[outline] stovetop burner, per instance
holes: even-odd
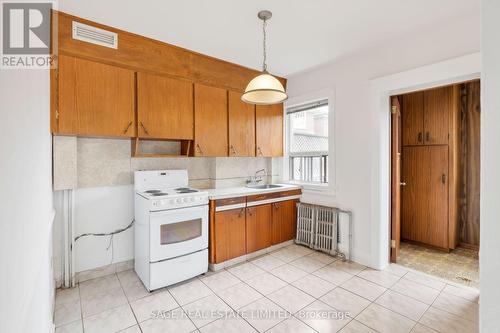
[[[164,196],[169,194],[159,191],[157,192],[155,192],[150,195],[154,196]]]
[[[181,190],[177,190],[177,193],[181,194],[190,193],[194,193],[199,191],[192,189],[183,189]]]
[[[148,194],[156,193],[160,193],[161,191],[162,190],[158,190],[152,189],[154,190],[148,190],[144,192],[146,193],[150,193]]]

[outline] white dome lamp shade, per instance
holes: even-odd
[[[272,16],[272,12],[265,10],[258,12],[258,16],[263,22],[263,73],[252,79],[248,84],[243,95],[242,95],[241,100],[246,103],[260,105],[269,105],[281,103],[287,99],[288,97],[282,84],[278,79],[268,73],[266,61],[267,56],[266,51],[266,26],[267,22]]]

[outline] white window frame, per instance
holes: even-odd
[[[334,111],[335,110],[334,103],[335,98],[334,91],[335,90],[327,89],[322,90],[294,97],[289,98],[285,104],[284,110],[285,124],[284,138],[285,148],[285,152],[281,168],[282,178],[285,182],[302,186],[304,190],[325,193],[323,194],[333,195],[335,194],[336,182],[335,170],[336,170],[335,146]],[[304,182],[294,181],[290,179],[290,154],[289,150],[290,140],[290,123],[289,118],[286,112],[287,109],[310,103],[316,102],[323,100],[328,100],[329,113],[328,136],[328,160],[328,183],[318,184]]]

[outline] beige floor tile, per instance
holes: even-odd
[[[88,298],[93,295],[99,294],[108,290],[117,288],[121,286],[116,274],[106,276],[93,279],[83,282],[79,284],[80,294],[80,298]]]
[[[73,288],[63,289],[58,289],[56,292],[56,296],[55,303],[56,305],[74,301],[80,299],[79,290],[78,286]]]
[[[319,298],[336,287],[335,285],[314,275],[310,274],[298,280],[293,282],[292,285],[307,293],[315,298]]]
[[[83,317],[88,317],[118,306],[128,303],[127,299],[121,287],[118,287],[104,291],[94,294],[95,293],[86,294],[86,296],[82,296],[81,301],[82,313]]]
[[[327,265],[323,263],[308,256],[305,256],[291,262],[289,263],[292,265],[300,269],[309,273],[311,273]]]
[[[234,318],[223,318],[215,321],[199,329],[201,333],[216,333],[224,332],[247,333],[253,333],[257,331],[244,320],[235,316]]]
[[[415,322],[399,314],[373,303],[355,318],[363,324],[381,333],[409,333],[415,324]]]
[[[242,282],[232,274],[224,270],[218,273],[199,279],[208,286],[212,291],[217,292],[228,288]]]
[[[355,275],[357,274],[366,268],[366,266],[357,263],[352,261],[346,261],[338,260],[329,265],[331,266],[340,269],[348,273]]]
[[[264,270],[269,271],[282,265],[286,264],[285,262],[273,256],[269,255],[265,255],[265,256],[260,257],[250,261],[252,263]]]
[[[80,298],[74,299],[68,299],[63,302],[56,302],[54,316],[54,325],[58,326],[73,322],[81,318],[81,311]]]
[[[395,264],[392,263],[388,265],[384,270],[385,271],[392,274],[397,276],[402,277],[408,272],[408,270],[402,266]]]
[[[328,305],[340,311],[349,312],[349,316],[353,318],[356,316],[370,304],[370,301],[364,298],[346,290],[342,288],[338,287],[325,295],[319,299]]]
[[[313,329],[294,317],[293,317],[283,321],[266,332],[268,333],[317,333]]]
[[[127,304],[111,309],[89,317],[83,319],[84,329],[85,333],[103,333],[116,332],[132,326],[137,324],[135,318],[129,305]]]
[[[175,299],[181,306],[199,299],[213,294],[213,292],[203,283],[197,279],[193,279],[188,282],[176,285],[168,289]]]
[[[316,301],[294,315],[303,322],[315,330],[320,333],[328,333],[337,332],[345,326],[351,319],[339,312],[335,309],[320,301]]]
[[[356,275],[366,280],[370,281],[386,288],[389,288],[393,285],[400,279],[400,277],[384,271],[375,270],[367,268]]]
[[[432,306],[441,310],[443,310],[458,316],[465,319],[476,322],[480,321],[479,320],[479,303],[471,302],[461,297],[446,293],[447,292],[442,292],[437,298],[434,302]]]
[[[165,311],[169,311],[179,307],[179,305],[170,294],[168,291],[163,291],[163,292],[145,297],[135,301],[130,304],[135,315],[138,321],[141,322],[152,318],[152,315],[161,312]]]
[[[307,275],[308,275],[308,273],[296,267],[289,264],[288,264],[281,266],[274,269],[270,273],[274,275],[286,282],[291,283]]]
[[[411,333],[438,333],[438,332],[434,330],[419,323],[417,323],[412,330]]]
[[[285,310],[280,307],[273,302],[266,298],[262,298],[244,307],[240,310],[243,318],[252,326],[260,332],[263,332],[276,325],[280,322],[288,318],[290,318],[290,314]]]
[[[134,284],[138,281],[140,281],[140,279],[134,270],[128,270],[117,273],[117,276],[122,287],[132,284]]]
[[[291,250],[303,256],[308,255],[314,252],[314,250],[310,249],[310,248],[303,245],[295,244],[293,244],[285,248]]]
[[[316,251],[312,253],[306,256],[308,257],[321,262],[327,265],[332,263],[335,261],[339,260],[339,259],[325,253],[324,253]]]
[[[236,310],[257,300],[264,296],[251,287],[244,283],[241,283],[221,291],[217,293],[229,306]]]
[[[81,319],[70,323],[59,326],[55,328],[55,333],[83,333],[82,319],[81,321]]]
[[[347,290],[365,298],[369,300],[373,301],[386,291],[386,288],[369,281],[360,278],[355,275],[353,278],[347,281],[340,286]]]
[[[293,314],[313,302],[315,299],[309,295],[298,289],[290,285],[289,285],[267,296],[270,299],[281,307]]]
[[[424,285],[441,291],[445,286],[447,284],[437,279],[430,277],[426,275],[413,272],[408,272],[404,277],[404,279],[407,279]]]
[[[439,291],[437,290],[423,285],[403,278],[396,283],[391,289],[399,293],[413,298],[430,305],[435,300],[439,293]]]
[[[466,320],[457,316],[433,307],[430,307],[426,312],[419,322],[425,326],[430,327],[439,332],[444,333],[473,333],[479,331],[478,324],[471,321]]]
[[[243,281],[246,281],[258,275],[265,273],[265,271],[260,268],[252,263],[250,262],[246,262],[235,266],[228,269],[229,272],[234,275],[238,278]]]
[[[270,255],[278,259],[287,263],[288,263],[299,258],[303,256],[303,255],[297,252],[287,248],[284,248],[270,253]]]
[[[196,326],[192,322],[182,310],[183,309],[179,308],[171,312],[170,316],[168,318],[164,318],[150,319],[140,323],[140,326],[143,333],[164,333],[168,332],[181,333],[185,333],[192,332],[196,330]]]
[[[138,281],[132,282],[124,286],[123,285],[123,290],[129,302],[132,302],[138,299],[148,296],[157,292],[157,291],[151,293],[147,291],[147,290],[144,286],[140,280]]]
[[[446,285],[446,286],[443,291],[456,296],[464,298],[472,302],[478,302],[479,298],[479,291],[476,289],[464,287],[459,287],[451,285]]]
[[[286,286],[287,283],[280,279],[269,273],[265,273],[257,276],[245,282],[263,295],[267,295],[273,292]]]
[[[353,320],[347,324],[340,332],[341,333],[377,333],[377,332],[370,328],[355,320]]]
[[[403,295],[391,290],[388,290],[374,302],[382,306],[407,317],[415,321],[418,321],[429,307],[429,305],[407,296]]]
[[[327,281],[336,285],[339,285],[352,278],[354,276],[344,271],[334,267],[330,265],[328,265],[312,273],[315,275]]]
[[[230,316],[233,310],[216,295],[211,295],[201,299],[183,306],[185,312],[195,325],[199,328],[225,316]]]
[[[142,333],[138,325],[134,325],[134,326],[128,328],[120,331],[117,333]]]

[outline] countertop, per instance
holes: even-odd
[[[278,192],[296,189],[301,189],[301,187],[297,185],[287,184],[276,184],[282,186],[278,188],[263,189],[259,189],[249,188],[244,186],[238,187],[225,188],[215,189],[210,189],[204,190],[208,193],[210,201],[211,200],[239,197],[244,196],[259,194],[268,193]]]

